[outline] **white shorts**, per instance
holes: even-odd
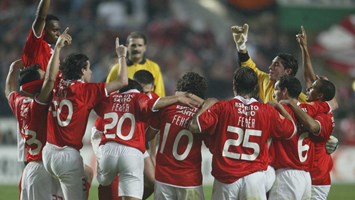
[[[181,187],[167,184],[157,181],[155,181],[154,199],[157,200],[169,200],[182,199],[205,200],[203,190],[202,184],[201,186],[185,187]]]
[[[42,161],[30,161],[26,166],[23,171],[21,179],[21,183],[20,200],[30,200],[47,199],[51,199],[54,197],[63,197],[60,186],[59,181],[53,178],[45,169],[43,165]]]
[[[245,200],[249,199],[266,200],[266,194],[265,187],[266,178],[265,171],[260,171],[248,175],[240,179],[233,183],[227,184],[221,182],[215,179],[213,184],[212,199],[214,200],[228,200],[232,199]]]
[[[311,200],[326,200],[330,190],[330,188],[332,186],[328,185],[312,185],[311,194]]]
[[[83,160],[79,152],[75,149],[71,147],[59,147],[55,145],[51,144],[47,142],[43,149],[43,155],[42,155],[44,167],[48,172],[59,180],[63,193],[65,199],[76,199],[80,200],[86,198],[86,192],[84,173],[84,169]]]
[[[287,199],[298,200],[303,200],[307,199],[307,200],[311,198],[311,178],[309,172],[301,170],[291,169],[277,169],[276,172],[276,179],[274,184],[270,191],[269,196],[269,200]]]
[[[265,172],[266,180],[265,185],[265,189],[267,193],[272,187],[275,181],[275,169],[271,166],[269,165],[266,171]]]
[[[119,174],[119,196],[124,196],[133,197],[141,199],[143,195],[144,175],[143,177],[144,163],[143,153],[137,149],[132,147],[127,146],[114,142],[109,142],[105,144],[100,146],[97,152],[97,179],[100,184],[104,186],[110,185],[114,178]]]

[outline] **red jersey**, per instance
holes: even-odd
[[[317,115],[314,119],[319,122],[321,128],[318,136],[311,135],[311,138],[314,142],[314,152],[315,154],[312,166],[310,172],[312,180],[312,185],[331,185],[330,172],[333,166],[333,161],[331,155],[328,154],[325,147],[326,143],[329,139],[334,127],[334,121],[332,113],[327,114],[323,114]]]
[[[212,175],[219,181],[227,184],[232,183],[245,176],[260,170],[266,170],[269,162],[267,140],[269,137],[280,138],[291,138],[296,132],[295,124],[290,120],[286,119],[277,112],[272,106],[261,103],[254,99],[246,100],[238,96],[230,100],[219,102],[215,104],[205,112],[198,116],[197,121],[200,131],[210,133],[213,137],[211,140],[213,148],[212,169]]]
[[[201,156],[202,134],[192,134],[188,129],[191,120],[197,111],[197,108],[192,108],[183,104],[178,103],[169,106],[162,109],[152,118],[151,127],[160,131],[159,146],[156,157],[155,177],[157,181],[176,186],[185,187],[198,186],[202,185],[202,181],[201,164],[202,160]]]
[[[135,90],[130,90],[123,93],[115,92],[111,93],[110,96],[103,101],[94,108],[97,114],[103,118],[103,132],[102,139],[99,145],[112,141],[129,146],[136,148],[143,152],[145,151],[145,136],[144,123],[148,120],[151,115],[151,111],[153,106],[157,99],[151,99],[146,95],[134,89]]]
[[[25,145],[26,161],[33,161],[42,160],[42,149],[46,142],[46,138],[47,130],[46,126],[47,120],[47,114],[49,106],[46,104],[41,103],[29,97],[24,96],[16,92],[12,92],[9,96],[9,103],[12,110],[18,122],[19,126],[19,130],[22,137],[25,141]]]
[[[276,169],[285,168],[296,169],[300,170],[309,171],[314,157],[314,144],[311,139],[309,133],[299,128],[297,134],[289,140],[273,139],[271,144],[269,154],[270,152],[271,163],[269,164]],[[313,102],[311,103],[299,104],[300,108],[306,112],[312,117],[313,117],[320,113],[330,113],[330,105],[326,102]],[[284,107],[291,115],[296,122],[295,117],[291,108],[284,106]]]
[[[66,146],[70,146],[78,150],[79,150],[83,147],[82,138],[83,138],[91,109],[103,99],[107,94],[105,87],[105,83],[86,83],[80,80],[64,80],[62,78],[53,90],[53,96],[50,108],[50,112],[48,114],[48,142],[61,147]]]
[[[44,71],[46,71],[49,60],[53,52],[50,45],[44,39],[44,32],[43,30],[41,36],[37,38],[34,34],[33,27],[32,27],[25,44],[22,55],[22,60],[24,64],[25,67],[35,64],[39,64],[41,69]]]

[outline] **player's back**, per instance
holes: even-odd
[[[80,80],[65,80],[61,79],[55,87],[53,91],[53,96],[50,108],[50,112],[48,114],[48,142],[61,147],[66,146],[70,146],[78,150],[79,150],[83,147],[82,138],[83,138],[88,120],[89,114],[92,108],[106,96],[107,92],[105,88],[105,83],[86,83]]]
[[[136,148],[143,152],[145,151],[145,144],[144,123],[148,120],[151,113],[152,102],[155,102],[155,99],[150,100],[148,96],[142,93],[135,89],[133,89],[122,93],[116,92],[111,93],[110,96],[103,101],[94,108],[97,114],[103,118],[103,122],[104,128],[102,139],[100,144],[104,144],[110,141],[113,141]]]
[[[22,137],[25,141],[25,149],[26,161],[42,160],[42,150],[44,145],[46,141],[47,125],[47,119],[48,105],[39,102],[31,98],[22,95],[16,92],[10,93],[10,106],[14,113],[18,122],[20,132]]]
[[[314,158],[314,152],[315,150],[314,143],[311,139],[311,135],[299,125],[298,132],[294,137],[289,140],[273,140],[270,147],[271,159],[272,160],[271,164],[275,169],[284,168],[297,169],[302,170],[309,171]],[[309,103],[302,103],[298,105],[301,109],[312,117],[314,117],[321,113],[330,113],[330,105],[326,102],[313,102]],[[287,111],[292,115],[296,122],[293,112],[290,107],[284,106]]]
[[[289,138],[294,134],[295,128],[293,122],[282,117],[274,108],[269,105],[261,103],[254,99],[246,99],[238,96],[230,100],[218,102],[207,111],[203,113],[199,116],[199,122],[203,132],[208,132],[212,134],[213,148],[212,174],[219,180],[225,183],[231,183],[244,176],[260,170],[266,170],[268,163],[268,155],[267,140],[269,137],[280,138]]]
[[[192,108],[184,104],[176,103],[160,110],[153,118],[151,122],[151,127],[160,130],[159,146],[156,158],[156,180],[167,184],[179,186],[198,186],[202,184],[201,164],[202,160],[201,156],[202,134],[194,134],[189,131],[188,128],[190,121],[197,111],[197,108]]]

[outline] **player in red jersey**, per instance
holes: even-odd
[[[55,44],[60,34],[60,28],[61,30],[60,24],[58,18],[52,15],[48,15],[49,5],[50,7],[51,0],[41,0],[37,8],[36,17],[33,23],[29,34],[25,43],[22,55],[22,60],[25,67],[30,66],[34,64],[38,64],[43,71],[46,71],[46,68],[52,53],[53,53],[53,49],[51,49],[51,45]]]
[[[79,152],[83,145],[82,141],[85,131],[89,113],[93,107],[105,98],[108,94],[125,86],[128,82],[125,58],[127,50],[125,46],[119,44],[119,39],[116,37],[116,53],[118,57],[118,61],[122,67],[116,80],[110,83],[88,83],[91,79],[91,74],[90,63],[86,55],[80,54],[72,54],[68,56],[60,66],[62,77],[54,88],[52,99],[48,115],[48,121],[47,142],[43,150],[43,162],[47,171],[58,179],[59,179],[65,199],[74,199],[79,200],[85,198],[83,185],[84,167],[82,158]]]
[[[299,122],[303,124],[304,128],[310,133],[311,138],[314,143],[314,157],[310,172],[312,180],[312,190],[311,199],[326,199],[330,190],[331,184],[330,172],[333,166],[333,162],[331,156],[327,152],[325,148],[327,140],[329,140],[334,127],[334,121],[332,113],[322,113],[312,118],[312,115],[309,115],[292,102],[289,102],[290,107],[292,108]],[[308,90],[307,95],[307,101],[313,103],[321,101],[329,101],[333,99],[335,95],[335,88],[334,84],[327,80],[320,79],[316,80]]]
[[[23,63],[19,60],[13,63],[10,67],[6,82],[5,95],[7,96],[10,106],[18,121],[20,133],[24,139],[27,155],[26,160],[27,164],[22,175],[20,195],[20,199],[42,199],[63,198],[60,189],[59,182],[52,177],[45,169],[42,162],[42,150],[47,138],[47,126],[45,125],[47,121],[47,116],[51,94],[57,74],[59,70],[59,55],[62,48],[67,44],[71,44],[71,36],[67,33],[68,29],[58,38],[51,60],[49,62],[47,70],[44,76],[44,71],[40,69],[38,64],[27,68],[20,72],[20,85],[36,80],[44,78],[44,82],[40,92],[32,96],[26,96],[15,91],[17,87],[16,80],[17,72],[20,67],[23,67]]]
[[[185,96],[187,95],[163,97],[158,99],[152,99],[135,88],[139,88],[142,92],[141,86],[135,80],[129,80],[129,85],[119,91],[113,93],[107,98],[95,107],[95,110],[100,117],[103,117],[104,125],[104,129],[101,142],[96,154],[98,163],[97,172],[97,179],[100,184],[105,186],[110,184],[119,173],[119,196],[123,198],[132,199],[141,199],[143,195],[143,173],[144,161],[143,154],[145,151],[145,143],[144,124],[150,117],[152,111],[177,102],[187,103],[189,105],[194,102]]]
[[[155,158],[156,144],[155,140],[151,140],[149,146],[146,139],[146,148],[150,150],[150,153],[146,150],[144,154],[144,188],[143,199],[148,198],[154,191],[155,174],[154,170],[155,164]],[[142,92],[149,96],[150,99],[157,99],[159,96],[153,91],[154,87],[154,77],[149,71],[145,70],[139,70],[134,74],[133,79],[139,83],[142,87]],[[106,186],[99,185],[99,199],[108,199],[106,198],[115,199],[121,199],[117,196],[118,192],[118,177],[117,175],[110,185]],[[96,154],[104,129],[103,125],[103,121],[101,117],[98,117],[95,122],[95,124],[92,129],[92,133],[91,140],[95,154]],[[143,130],[146,130],[147,122]]]
[[[159,147],[156,158],[155,188],[154,195],[155,199],[204,199],[202,184],[201,164],[202,160],[201,155],[202,135],[198,134],[192,134],[188,129],[189,124],[193,116],[196,112],[198,108],[192,108],[184,104],[176,103],[162,109],[152,117],[151,123],[146,135],[149,139],[153,138],[160,130]],[[177,82],[176,92],[189,92],[201,98],[205,97],[207,86],[206,80],[197,73],[188,72]],[[199,100],[203,103],[203,98]]]
[[[276,179],[270,191],[269,199],[310,199],[311,195],[311,178],[309,173],[314,154],[314,145],[307,131],[298,130],[297,134],[289,140],[272,140],[269,150],[271,161],[270,165],[276,170]],[[275,84],[274,93],[274,97],[277,101],[286,100],[300,104],[297,99],[302,90],[301,82],[296,78],[292,76],[282,76]],[[312,105],[301,104],[300,107],[306,109],[308,113],[314,116],[319,113],[326,113],[330,112],[330,105],[326,102],[317,102],[316,104]],[[293,117],[293,111],[287,106],[285,108]]]
[[[154,191],[155,175],[155,166],[156,160],[155,156],[156,152],[156,142],[155,138],[149,141],[146,138],[146,146],[147,150],[144,154],[144,190],[143,199],[145,199],[149,197]],[[154,91],[155,86],[154,84],[154,80],[155,80],[152,74],[147,70],[139,70],[133,74],[133,80],[137,81],[142,87],[143,93],[144,93],[149,96],[150,99],[158,98],[159,97]],[[146,130],[149,126],[150,120],[145,124],[144,130]]]
[[[233,99],[219,102],[209,99],[205,101],[202,108],[194,117],[190,126],[191,132],[202,132],[210,134],[212,143],[212,174],[215,178],[212,196],[213,199],[266,199],[265,172],[268,166],[268,151],[267,140],[269,137],[278,138],[291,138],[295,134],[297,130],[291,116],[286,112],[280,104],[276,104],[278,109],[287,117],[283,116],[276,110],[272,106],[258,102],[254,97],[257,96],[258,89],[258,81],[256,73],[252,69],[243,67],[236,70],[233,80],[233,89],[236,96]]]

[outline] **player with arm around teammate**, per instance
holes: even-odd
[[[48,109],[52,91],[59,69],[59,62],[57,62],[61,50],[65,45],[69,45],[71,42],[71,36],[67,34],[68,28],[59,38],[57,42],[45,73],[38,65],[28,67],[20,72],[20,86],[26,83],[44,78],[44,82],[42,88],[37,88],[40,90],[32,96],[27,96],[17,92],[16,91],[17,86],[16,81],[17,72],[20,66],[23,67],[23,63],[19,60],[15,61],[10,67],[9,73],[6,82],[5,94],[8,98],[9,103],[18,121],[21,134],[25,141],[25,147],[27,151],[27,164],[24,169],[21,179],[20,199],[25,200],[45,200],[55,198],[63,198],[60,189],[59,182],[50,175],[45,169],[42,162],[42,150],[47,138],[47,129],[46,125]]]
[[[119,91],[114,92],[107,98],[95,107],[95,110],[99,116],[103,118],[104,125],[104,129],[101,141],[96,155],[98,164],[97,171],[97,179],[100,184],[104,186],[109,185],[119,174],[119,188],[118,195],[124,199],[141,199],[143,195],[143,179],[144,159],[143,154],[145,150],[145,143],[144,124],[150,118],[153,111],[177,102],[187,103],[189,105],[195,101],[188,99],[187,94],[176,96],[172,96],[155,99],[151,99],[146,95],[135,88],[142,87],[135,81],[129,79],[129,85]]]
[[[159,146],[156,158],[155,188],[154,195],[154,199],[204,199],[202,184],[202,179],[201,164],[202,160],[201,155],[201,147],[204,135],[198,134],[192,134],[188,129],[189,124],[193,116],[198,109],[182,103],[176,103],[162,109],[153,115],[150,126],[147,131],[147,137],[152,138],[160,131]],[[207,84],[205,78],[194,72],[188,72],[178,80],[176,90],[178,92],[187,92],[192,93],[202,104],[207,88]]]
[[[217,102],[214,100],[206,100],[201,109],[194,117],[190,126],[192,132],[200,133],[202,132],[209,133],[213,142],[212,174],[215,178],[213,189],[212,199],[266,199],[265,172],[268,166],[268,153],[267,140],[269,137],[280,138],[290,138],[295,134],[297,130],[291,116],[286,113],[286,118],[282,116],[272,106],[258,102],[255,98],[257,91],[257,86],[258,82],[256,73],[252,69],[243,67],[236,70],[233,80],[233,89],[236,96],[230,100]]]
[[[62,188],[65,199],[71,199],[80,200],[85,198],[83,182],[84,174],[83,161],[79,151],[83,147],[82,139],[84,135],[90,111],[96,105],[108,94],[125,86],[128,82],[125,59],[127,48],[119,44],[119,39],[116,37],[116,53],[118,57],[118,61],[122,67],[116,80],[110,83],[90,83],[92,70],[91,72],[89,59],[84,54],[72,54],[68,56],[60,66],[62,77],[54,87],[51,105],[48,115],[48,123],[47,142],[43,150],[43,162],[47,171],[59,180]]]
[[[327,152],[325,146],[330,137],[334,127],[334,120],[332,112],[326,113],[322,113],[318,115],[314,116],[307,114],[309,112],[304,112],[305,108],[301,109],[298,106],[291,102],[289,102],[290,107],[292,108],[298,121],[303,124],[303,126],[309,133],[311,138],[314,143],[314,157],[312,165],[310,169],[310,173],[312,180],[312,190],[311,199],[326,199],[330,190],[331,184],[331,180],[330,173],[333,166],[333,161],[331,156]],[[307,100],[311,105],[320,102],[329,101],[334,98],[335,94],[335,87],[333,83],[327,80],[321,79],[317,79],[308,90],[307,95]],[[307,105],[305,109],[309,109]]]

